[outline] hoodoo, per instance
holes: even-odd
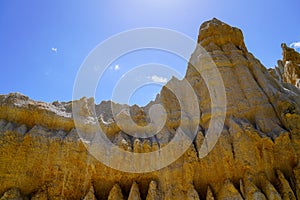
[[[185,77],[196,94],[200,111],[200,117],[197,134],[189,149],[177,160],[163,169],[147,173],[128,173],[116,170],[106,166],[89,154],[84,144],[78,135],[72,116],[72,102],[55,102],[51,104],[34,101],[21,94],[17,93],[0,96],[0,195],[1,199],[107,199],[145,199],[149,200],[168,199],[176,200],[219,199],[300,199],[300,103],[299,74],[300,57],[297,52],[283,45],[283,59],[277,68],[269,71],[247,50],[241,30],[230,26],[216,19],[201,24],[198,40],[199,45],[191,56]],[[177,98],[168,87],[163,87],[156,100],[143,107],[122,105],[111,102],[102,102],[94,108],[100,124],[110,141],[125,151],[138,153],[158,151],[170,142],[181,122],[180,105]],[[221,76],[226,93],[226,115],[223,127],[216,144],[207,156],[199,158],[199,151],[206,136],[211,118],[211,95],[204,79],[199,72],[208,68],[199,48],[203,48],[213,61]],[[161,104],[167,112],[167,122],[158,134],[149,138],[134,137],[123,131],[115,122],[111,110],[112,103],[122,118],[124,108],[128,108],[134,122],[143,125],[149,123],[148,110],[155,103]],[[171,84],[180,90],[182,81],[172,78],[167,85]],[[88,105],[94,105],[93,99],[82,98],[79,102]],[[183,95],[183,103],[190,97]]]

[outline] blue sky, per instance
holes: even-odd
[[[53,0],[49,1],[31,0],[24,1],[20,0],[2,0],[0,4],[0,58],[1,62],[0,85],[0,93],[20,92],[36,100],[51,102],[56,100],[63,101],[68,101],[72,99],[73,85],[78,69],[90,51],[107,38],[120,32],[135,28],[148,27],[159,27],[171,29],[181,32],[196,40],[201,23],[215,17],[233,26],[237,26],[243,30],[245,41],[249,51],[253,53],[266,67],[273,67],[281,56],[280,44],[284,42],[289,45],[300,41],[300,28],[299,24],[300,16],[300,0],[278,0],[268,1],[254,0],[250,1],[232,0],[225,1],[209,0],[135,0],[79,1]],[[184,74],[186,67],[184,61],[164,53],[153,51],[144,52],[137,52],[115,61],[105,74],[99,85],[103,85],[101,90],[97,91],[96,98],[97,103],[103,99],[109,99],[114,85],[122,75],[139,64],[155,62],[169,65]],[[151,85],[140,89],[133,96],[130,102],[142,105],[153,98],[162,86],[156,85]],[[167,77],[162,77],[156,76],[157,82],[163,83]]]

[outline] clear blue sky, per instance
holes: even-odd
[[[242,28],[248,49],[267,67],[273,67],[281,56],[280,44],[284,42],[288,44],[300,41],[300,0],[275,0],[271,1],[257,0],[248,1],[236,0],[219,1],[215,0],[125,0],[78,1],[54,0],[49,1],[31,0],[1,0],[0,5],[0,58],[1,62],[0,85],[0,93],[20,92],[34,99],[49,102],[57,100],[62,101],[68,101],[72,99],[72,90],[77,71],[85,58],[96,45],[113,35],[129,29],[145,27],[162,27],[177,30],[196,40],[200,24],[209,19],[215,17],[231,25]],[[169,55],[157,56],[157,52],[143,52],[116,61],[107,72],[104,80],[106,89],[98,93],[96,97],[97,102],[103,99],[109,99],[112,87],[122,74],[139,64],[154,62],[159,62],[171,65],[183,74],[186,67],[179,59],[177,63]],[[152,99],[155,93],[159,91],[160,86],[147,86],[136,93],[130,103],[145,104],[148,100]]]

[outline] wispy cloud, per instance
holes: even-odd
[[[147,77],[148,78],[154,82],[159,83],[167,83],[168,79],[167,78],[155,75]]]
[[[297,49],[300,49],[300,41],[296,42],[294,42],[290,44],[290,47]]]
[[[51,51],[56,53],[57,52],[57,48],[53,47],[52,46]]]
[[[117,71],[121,69],[120,67],[121,66],[117,64],[114,66],[110,66],[109,68],[110,70]]]
[[[119,65],[115,65],[114,68],[115,72],[116,71],[120,70],[120,66]]]

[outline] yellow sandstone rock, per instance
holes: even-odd
[[[288,73],[279,75],[272,72],[276,79],[267,70],[245,47],[242,31],[216,19],[201,24],[198,40],[199,45],[192,54],[185,77],[195,93],[198,99],[186,106],[189,110],[199,105],[200,111],[198,121],[187,113],[181,112],[180,102],[176,96],[167,86],[175,87],[182,96],[182,103],[189,102],[190,98],[185,92],[183,85],[184,81],[173,78],[163,87],[156,100],[143,107],[123,105],[107,101],[95,105],[93,99],[84,98],[71,102],[60,102],[46,103],[34,101],[19,93],[0,95],[0,199],[106,199],[113,200],[128,199],[165,200],[200,199],[229,199],[300,199],[300,175],[299,168],[300,144],[300,90],[284,81],[294,83],[297,73],[290,68],[298,64],[298,54],[283,45],[284,57],[277,71],[282,72],[287,68]],[[184,124],[182,132],[190,137],[189,124],[196,125],[197,134],[189,148],[174,162],[162,169],[146,173],[127,173],[110,168],[95,158],[86,148],[86,144],[92,143],[95,136],[95,128],[88,125],[98,121],[114,148],[137,154],[161,151],[175,137],[180,125]],[[197,69],[209,71],[208,57],[212,58],[223,80],[217,80],[213,73],[209,77],[213,84],[223,81],[226,94],[226,117],[224,124],[215,125],[221,128],[221,133],[207,134],[212,116],[211,95],[219,95],[209,91],[204,79]],[[157,134],[147,138],[140,137],[142,128],[135,130],[132,124],[126,130],[122,130],[116,122],[112,109],[124,120],[130,115],[135,123],[143,127],[150,123],[149,113],[150,107],[155,104],[161,104],[166,110],[167,120],[163,127]],[[75,127],[72,115],[72,108],[74,104],[81,105],[77,111],[83,114],[82,122]],[[134,161],[119,155],[114,155],[119,166],[123,166]],[[152,166],[156,163],[163,163],[166,158],[160,157],[160,161],[142,162],[142,166]],[[218,137],[217,144],[209,151],[209,137]],[[168,155],[173,156],[183,147],[178,140],[178,145]],[[78,132],[78,126],[84,129],[84,140]],[[205,49],[207,54],[201,55],[201,48]],[[110,152],[98,152],[106,155]],[[206,152],[208,156],[202,157]],[[128,133],[133,132],[134,136]]]

